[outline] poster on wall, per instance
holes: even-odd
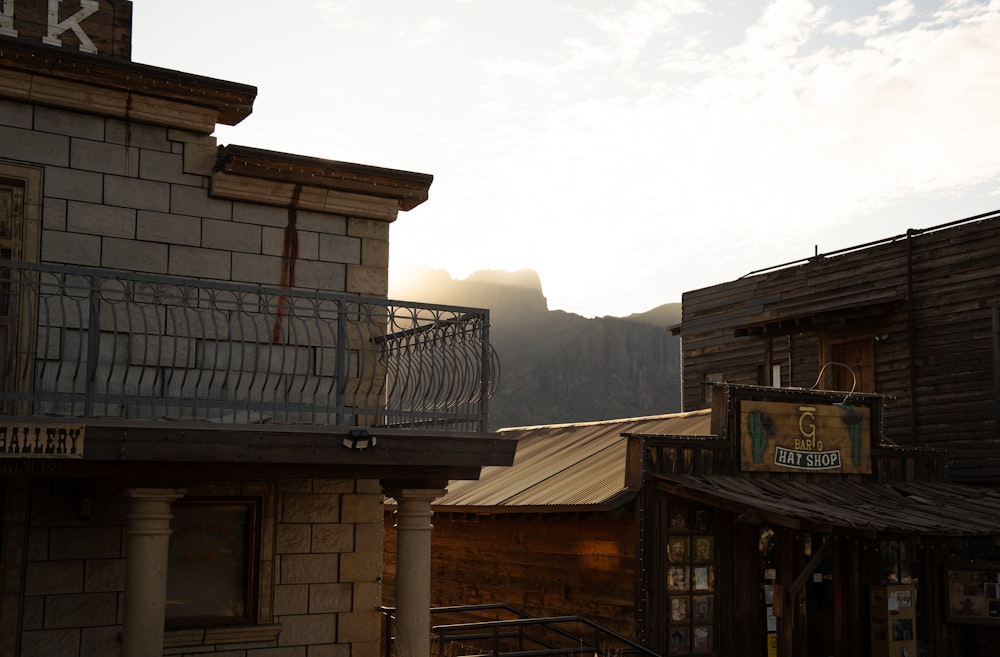
[[[806,474],[843,473],[871,473],[871,408],[864,405],[854,405],[848,402],[828,403],[773,402],[744,399],[740,401],[739,414],[740,461],[742,471],[795,472]]]
[[[948,618],[949,622],[964,623],[996,624],[1000,627],[1000,564],[982,565],[964,565],[946,567],[946,574],[948,590]]]

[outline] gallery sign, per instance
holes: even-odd
[[[72,459],[83,458],[84,446],[84,425],[42,424],[0,424],[0,458],[21,458]]]
[[[816,403],[756,401],[743,399],[740,403],[739,421],[741,468],[745,471],[819,473],[871,473],[871,419],[869,406],[854,406],[849,403]]]

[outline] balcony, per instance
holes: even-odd
[[[351,295],[136,274],[95,268],[26,264],[0,260],[0,366],[0,413],[6,415],[149,420],[199,420],[213,423],[384,427],[486,431],[489,399],[495,390],[499,368],[489,340],[489,314],[487,310],[395,301]]]

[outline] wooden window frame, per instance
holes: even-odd
[[[166,625],[167,629],[237,625],[256,625],[259,620],[261,524],[261,499],[254,497],[186,497],[174,503],[174,518],[171,522],[172,529],[167,575],[169,596],[171,576],[177,576],[177,567],[185,560],[203,560],[214,559],[215,555],[204,553],[181,554],[190,532],[205,530],[212,536],[224,541],[239,540],[243,553],[243,614],[228,616],[220,614],[214,615],[197,615],[170,617],[168,601]],[[188,527],[175,525],[179,511],[183,509],[210,510],[214,507],[220,510],[238,507],[245,509],[246,526],[241,536],[234,536],[231,529],[218,522],[197,523]]]

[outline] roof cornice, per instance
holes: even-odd
[[[199,108],[195,115],[211,116],[213,120],[208,132],[214,130],[214,124],[235,125],[250,115],[257,92],[256,87],[132,62],[112,57],[82,53],[0,36],[0,96],[139,120],[130,110],[136,99],[147,99],[149,105],[163,104],[176,110],[184,107]],[[170,113],[156,112],[155,123],[192,130],[206,122],[201,117],[193,122],[182,117],[176,122]],[[108,93],[94,95],[97,101],[89,104],[84,89],[101,89]]]

